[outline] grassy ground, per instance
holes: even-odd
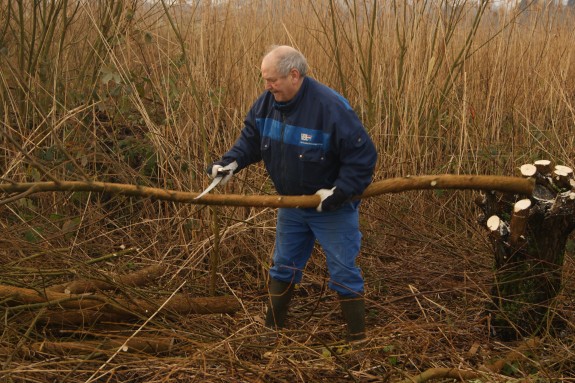
[[[565,268],[565,290],[558,299],[560,303],[555,312],[570,323],[560,336],[541,338],[526,348],[525,341],[503,342],[491,331],[485,310],[492,276],[492,257],[482,232],[465,219],[442,219],[441,214],[454,214],[446,208],[413,218],[413,214],[397,207],[399,200],[408,204],[406,197],[380,199],[364,214],[368,220],[374,211],[388,212],[364,227],[364,247],[360,262],[366,276],[367,318],[369,341],[361,350],[350,349],[342,340],[345,330],[334,293],[328,290],[325,264],[320,248],[315,252],[293,302],[286,329],[277,341],[263,325],[266,298],[264,269],[273,236],[273,228],[235,227],[235,241],[223,239],[221,249],[224,253],[217,282],[217,295],[236,295],[242,308],[234,314],[182,315],[160,312],[149,321],[121,322],[66,326],[35,323],[42,313],[33,307],[11,308],[4,313],[2,336],[3,378],[7,381],[129,381],[133,382],[202,381],[226,382],[273,381],[400,381],[432,368],[456,369],[477,375],[474,381],[493,382],[524,382],[570,381],[573,374],[573,351],[572,258],[568,256]],[[141,249],[89,267],[79,261],[84,254],[46,254],[29,262],[13,259],[3,271],[4,283],[29,286],[42,286],[61,279],[22,269],[26,265],[47,269],[54,267],[63,272],[100,279],[151,264],[154,250]],[[209,276],[206,263],[192,264],[195,258],[173,249],[163,254],[162,262],[169,267],[164,276],[144,287],[134,288],[120,287],[108,296],[166,300],[174,290],[194,296],[206,296]],[[259,231],[263,243],[258,247],[241,243],[249,231]],[[34,254],[38,247],[19,246],[24,254]],[[483,369],[499,361],[503,367],[493,372]],[[132,345],[135,341],[149,342],[146,351]],[[5,254],[15,251],[5,242],[2,247]],[[513,350],[519,350],[519,356],[508,357]],[[67,263],[76,270],[61,267]],[[51,311],[64,311],[52,306]]]

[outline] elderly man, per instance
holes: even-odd
[[[207,172],[213,179],[222,169],[228,172],[222,182],[226,182],[236,172],[262,159],[278,193],[282,195],[318,194],[321,200],[317,208],[282,208],[278,210],[275,247],[270,271],[269,306],[266,317],[266,326],[279,329],[283,327],[295,285],[301,281],[303,271],[317,239],[325,253],[330,276],[329,287],[338,294],[342,313],[347,325],[348,339],[354,341],[365,339],[365,322],[364,281],[356,260],[360,250],[361,234],[359,228],[358,201],[351,198],[361,194],[371,181],[377,158],[375,146],[348,101],[332,89],[307,76],[308,67],[305,57],[297,50],[289,46],[273,46],[265,55],[261,64],[261,73],[266,89],[255,102],[246,116],[244,128],[233,147],[219,160],[209,166]]]

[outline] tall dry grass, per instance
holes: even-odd
[[[216,159],[232,145],[242,127],[243,116],[264,87],[258,70],[263,52],[272,44],[290,44],[304,52],[311,66],[310,75],[333,87],[349,99],[376,143],[380,156],[375,179],[409,174],[516,174],[516,167],[542,157],[573,167],[575,96],[573,12],[562,8],[528,7],[507,12],[493,10],[487,1],[263,1],[263,0],[215,2],[97,0],[97,1],[0,0],[0,166],[3,182],[90,179],[198,191],[209,182],[203,172],[207,163]],[[185,281],[184,290],[200,295],[235,293],[246,301],[245,315],[235,319],[182,318],[178,325],[177,342],[196,341],[194,353],[182,345],[182,353],[193,356],[188,361],[164,359],[156,373],[128,357],[111,361],[100,372],[105,375],[126,362],[152,381],[162,381],[163,372],[221,380],[231,369],[238,372],[239,380],[266,375],[265,363],[285,375],[291,371],[289,365],[266,362],[262,365],[250,359],[259,348],[241,348],[259,323],[253,318],[263,311],[266,274],[274,241],[274,210],[198,207],[86,193],[35,195],[0,206],[2,235],[0,282],[40,289],[69,278],[125,273],[156,262],[171,266],[161,285],[137,293],[170,294]],[[401,304],[409,278],[413,288],[445,291],[439,288],[456,280],[446,289],[466,301],[452,310],[460,315],[447,321],[446,329],[465,321],[485,297],[491,258],[482,233],[475,225],[471,192],[420,192],[365,201],[363,219],[365,255],[361,260],[370,293],[371,314],[379,312],[388,322],[378,324],[373,357],[383,363],[390,360],[386,334],[401,329],[405,333],[429,336],[427,345],[443,335],[427,326],[413,328]],[[459,338],[444,346],[430,347],[430,355],[408,342],[392,357],[412,361],[389,366],[386,375],[446,362],[436,354],[448,355]],[[5,310],[2,347],[40,340],[44,336],[32,323],[18,323],[25,309]],[[240,173],[226,191],[235,193],[274,193],[261,164]],[[325,297],[325,263],[316,255],[309,266],[306,307],[318,307],[313,294]],[[87,362],[77,381],[90,377],[99,362],[72,359],[72,368],[57,360],[44,365],[51,374],[68,377]],[[341,360],[312,364],[317,356],[304,342],[298,352],[316,370],[303,368],[300,380],[308,380],[317,371],[342,373]],[[34,366],[21,364],[15,352],[3,364],[14,382],[30,374]],[[297,318],[326,338],[334,337],[316,317]],[[165,335],[174,323],[153,323],[153,329]],[[381,303],[390,294],[398,298],[396,311]],[[330,304],[320,317],[327,319],[334,309]],[[107,257],[126,246],[134,251]],[[465,341],[473,336],[457,327]],[[571,366],[570,351],[561,366]],[[439,322],[448,311],[435,312]],[[210,363],[196,363],[207,355]]]
[[[215,5],[162,2],[155,3],[110,1],[40,3],[36,8],[27,2],[5,0],[3,18],[2,108],[6,126],[28,134],[32,143],[51,147],[66,126],[82,125],[96,142],[103,135],[87,117],[97,111],[116,122],[142,126],[157,158],[162,174],[181,184],[184,175],[170,159],[176,151],[195,173],[232,144],[242,124],[243,115],[263,88],[259,78],[259,63],[263,51],[272,43],[294,44],[308,56],[312,69],[311,74],[348,97],[376,140],[383,160],[379,169],[385,175],[438,172],[513,173],[513,167],[533,157],[546,156],[571,166],[572,148],[566,134],[572,122],[572,39],[571,16],[561,8],[535,11],[492,12],[487,2],[472,7],[471,3],[425,2],[410,4],[355,1],[347,4],[333,1],[317,4],[313,2],[227,2]],[[71,142],[73,133],[62,137]]]

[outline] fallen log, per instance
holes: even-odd
[[[200,193],[185,192],[134,185],[87,181],[60,181],[56,182],[12,183],[0,184],[0,193],[12,194],[19,193],[4,200],[0,204],[15,201],[19,195],[23,198],[32,194],[42,192],[91,192],[110,193],[184,203],[211,205],[219,205],[253,207],[294,207],[307,208],[316,207],[320,201],[320,197],[316,195],[298,196],[266,195],[208,194],[199,199],[195,199]],[[395,193],[413,190],[440,189],[464,189],[494,191],[526,195],[531,195],[535,184],[531,179],[518,177],[470,175],[447,175],[415,176],[397,177],[372,183],[357,199],[372,197],[386,193]]]
[[[127,321],[134,320],[138,315],[134,313],[126,313],[108,312],[104,310],[90,309],[50,309],[40,312],[33,312],[34,319],[38,324],[61,328],[67,328],[71,327],[78,328],[92,327],[96,324],[111,324],[115,326],[119,324],[125,324]]]
[[[240,304],[235,297],[230,296],[208,297],[199,297],[193,298],[183,294],[175,294],[167,301],[160,299],[150,300],[140,299],[116,299],[97,294],[66,294],[46,290],[40,291],[12,286],[0,285],[0,300],[10,307],[16,306],[20,308],[29,307],[38,307],[59,308],[92,311],[101,313],[114,314],[116,319],[127,319],[141,317],[147,318],[154,313],[163,305],[164,312],[179,314],[199,314],[232,313],[240,310]]]
[[[108,277],[108,280],[98,279],[82,279],[48,287],[46,291],[70,294],[79,294],[107,290],[113,290],[120,286],[131,287],[136,287],[143,286],[160,277],[167,271],[165,265],[153,265],[137,271],[133,273],[114,277]]]
[[[484,365],[479,367],[479,371],[469,370],[464,370],[460,368],[444,368],[438,367],[429,369],[416,376],[413,376],[399,382],[400,383],[421,383],[436,379],[455,379],[464,381],[476,379],[486,378],[488,374],[498,374],[506,365],[510,365],[515,362],[527,359],[526,355],[538,347],[540,342],[538,338],[533,338],[527,340],[516,349],[509,352],[501,358],[490,364]]]

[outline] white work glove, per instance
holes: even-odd
[[[322,189],[318,190],[315,194],[320,196],[321,200],[319,204],[315,209],[319,212],[325,212],[332,211],[336,210],[344,204],[348,199],[347,197],[341,190],[334,186],[333,188],[329,189]]]
[[[207,170],[208,176],[212,179],[218,176],[223,172],[227,173],[222,179],[218,185],[225,185],[232,177],[234,173],[238,166],[238,162],[234,161],[226,166],[223,166],[217,163],[214,163],[209,166]]]

